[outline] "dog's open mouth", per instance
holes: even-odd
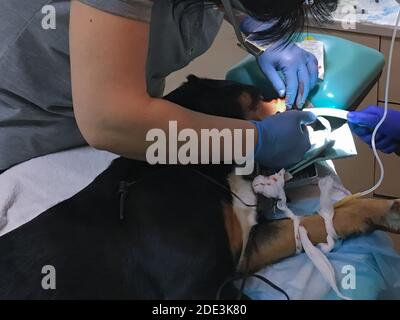
[[[254,95],[246,91],[243,91],[239,98],[239,101],[245,112],[246,119],[251,120],[256,120],[260,121],[279,112],[283,112],[286,111],[286,106],[284,100],[276,99],[271,101],[267,101],[262,95]]]

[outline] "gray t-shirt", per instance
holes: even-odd
[[[87,144],[78,129],[74,116],[72,100],[69,53],[69,22],[70,0],[0,0],[0,171],[31,158]],[[164,80],[167,75],[183,67],[210,47],[222,23],[223,15],[215,9],[199,7],[194,10],[187,10],[182,16],[183,8],[180,4],[173,14],[172,0],[81,0],[81,2],[107,12],[133,19],[151,22],[147,68],[147,87],[150,95],[156,97],[163,96]],[[56,13],[56,29],[44,29],[41,22],[48,12],[42,8],[47,5],[53,6]]]

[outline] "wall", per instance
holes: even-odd
[[[201,77],[207,77],[215,79],[224,79],[228,69],[237,63],[248,54],[237,46],[237,40],[231,25],[224,21],[220,31],[212,47],[205,54],[198,58],[185,68],[174,73],[167,78],[166,88],[165,93],[170,92],[181,84],[189,74],[194,74]]]

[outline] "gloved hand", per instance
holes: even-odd
[[[316,120],[316,116],[312,112],[294,111],[287,111],[267,118],[262,121],[250,121],[256,126],[258,133],[258,140],[255,152],[255,160],[262,165],[272,169],[278,169],[287,168],[302,160],[305,154],[311,148],[308,131],[305,126],[311,124]]]
[[[286,104],[290,110],[295,104],[300,110],[304,105],[306,100],[310,92],[316,85],[318,81],[318,61],[314,55],[300,48],[295,43],[290,43],[286,46],[279,42],[277,42],[267,49],[258,59],[259,66],[271,82],[274,88],[282,98],[286,96]],[[264,23],[250,17],[243,18],[240,28],[246,34],[266,30],[271,27],[271,23]],[[279,71],[283,72],[284,79],[282,79],[278,72]]]
[[[359,112],[350,112],[348,115],[348,119],[350,127],[354,133],[358,135],[364,142],[371,146],[372,134],[377,125],[383,117],[384,109],[383,107],[374,106],[371,106]],[[387,154],[397,151],[400,145],[400,111],[388,110],[388,114],[386,119],[378,131],[376,138],[376,148]]]
[[[295,105],[300,109],[302,109],[310,92],[315,86],[318,80],[318,62],[314,55],[300,48],[296,45],[291,43],[285,47],[281,47],[279,42],[266,50],[258,59],[259,66],[271,82],[273,86],[278,93],[282,97],[286,96],[286,106],[290,109]],[[283,81],[278,72],[279,71],[283,72],[284,79]]]

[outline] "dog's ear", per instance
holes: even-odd
[[[199,81],[201,79],[196,76],[192,74],[191,74],[187,77],[187,81],[190,83],[193,82],[195,83]]]

